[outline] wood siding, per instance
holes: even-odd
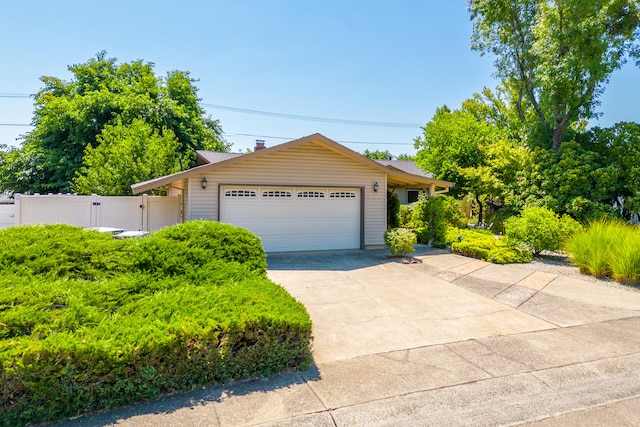
[[[185,205],[185,219],[201,219],[218,220],[218,185],[248,184],[253,185],[339,187],[364,188],[364,246],[376,247],[384,244],[384,232],[386,228],[386,174],[312,143],[307,143],[270,155],[249,160],[207,174],[190,177],[183,197]],[[206,190],[201,188],[201,180],[204,175],[208,183]],[[380,185],[377,192],[372,191],[375,181]]]

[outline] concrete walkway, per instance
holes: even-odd
[[[67,425],[180,426],[324,426],[417,425],[468,426],[519,425],[542,426],[591,425],[640,426],[640,292],[613,285],[595,283],[509,266],[501,266],[425,248],[417,256],[423,263],[406,265],[387,257],[384,251],[353,251],[268,255],[269,276],[306,305],[314,323],[314,365],[304,372],[290,372],[263,379],[237,382],[61,423]]]

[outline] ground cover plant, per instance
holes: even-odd
[[[258,238],[245,230],[214,222],[194,221],[165,229],[142,239],[114,240],[111,236],[66,225],[13,227],[0,232],[0,425],[11,426],[78,415],[84,412],[128,404],[143,399],[152,399],[164,393],[192,389],[199,386],[241,378],[268,374],[290,368],[304,366],[310,359],[311,323],[307,311],[282,288],[268,280],[265,273],[265,256]]]
[[[452,252],[458,254],[475,258],[498,264],[519,263],[527,263],[532,261],[532,254],[528,251],[514,244],[509,240],[493,235],[490,230],[474,229],[461,229],[453,227],[448,227],[446,234],[446,242],[450,247]]]
[[[592,223],[583,231],[576,234],[566,242],[565,249],[570,255],[572,262],[580,268],[581,272],[598,277],[609,277],[623,283],[636,285],[640,284],[640,230],[637,226],[633,226],[618,220],[600,220]]]

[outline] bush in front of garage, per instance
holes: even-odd
[[[107,235],[64,225],[15,227],[0,231],[0,371],[1,390],[0,424],[10,426],[79,415],[85,412],[124,405],[144,399],[152,399],[164,393],[193,389],[200,386],[305,366],[310,360],[311,321],[305,309],[281,287],[269,281],[264,273],[264,253],[256,237],[232,226],[198,221],[176,226],[142,239],[116,240]],[[239,249],[220,249],[215,245],[235,241],[247,250],[244,256]]]
[[[205,250],[214,258],[229,261],[235,261],[248,265],[251,269],[264,273],[266,272],[266,258],[261,241],[256,235],[245,229],[213,221],[194,220],[158,231],[154,233],[155,237],[183,243],[192,248],[199,248]]]

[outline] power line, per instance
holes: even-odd
[[[13,93],[12,93],[0,93],[0,98],[30,98],[36,95],[31,94]]]
[[[217,109],[242,113],[275,117],[289,119],[308,121],[312,121],[330,123],[349,125],[371,126],[384,127],[409,128],[420,128],[422,124],[408,123],[369,121],[345,119],[331,118],[313,116],[297,115],[293,114],[272,112],[234,107],[202,103],[201,105],[212,108]]]
[[[7,123],[0,123],[0,126],[13,127],[33,127],[33,125],[31,124],[25,124]]]
[[[332,118],[313,116],[300,115],[285,113],[273,112],[212,104],[206,103],[202,103],[201,105],[209,108],[237,112],[241,113],[274,117],[297,120],[340,124],[347,125],[369,126],[397,128],[420,128],[422,124],[413,123],[389,122]],[[32,94],[16,93],[0,93],[0,98],[30,98],[36,96]]]
[[[353,144],[376,145],[402,145],[413,146],[415,142],[381,142],[359,141],[354,141],[336,140],[336,142],[343,144]],[[298,138],[279,136],[274,136],[253,134],[239,133],[225,133],[224,136],[242,136],[262,138],[268,139],[272,139],[293,140]]]

